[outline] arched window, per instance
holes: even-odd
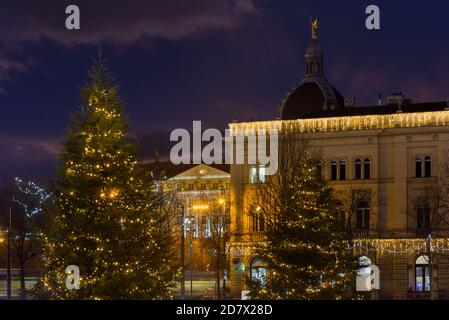
[[[364,161],[364,179],[370,179],[371,177],[371,163],[370,159],[366,158]]]
[[[424,162],[424,177],[428,178],[431,177],[432,158],[430,156],[426,156]]]
[[[320,73],[320,65],[318,62],[316,65],[316,69],[317,73]]]
[[[417,258],[415,265],[415,291],[418,292],[429,292],[430,290],[430,283],[431,279],[430,278],[429,257],[426,255],[422,255]]]
[[[429,229],[430,227],[430,210],[426,202],[422,199],[420,199],[417,203],[416,207],[417,217],[417,229]]]
[[[257,258],[256,258],[251,262],[250,269],[250,277],[252,281],[257,282],[263,287],[265,287],[266,283],[267,269],[265,264],[261,259]]]
[[[311,68],[311,73],[314,73],[315,71],[314,64],[312,63],[310,64]]]
[[[360,230],[368,230],[370,225],[370,211],[369,204],[365,201],[360,201],[358,205],[356,211],[356,228]]]
[[[358,180],[362,178],[362,163],[360,159],[356,159],[355,162],[355,173],[354,178]]]
[[[346,168],[347,164],[346,160],[340,160],[339,165],[339,180],[346,180]]]
[[[331,160],[331,179],[332,181],[336,181],[337,179],[337,163],[334,159],[332,162]]]
[[[416,178],[421,178],[422,176],[422,160],[420,156],[417,156],[415,159],[415,174]]]
[[[252,213],[251,214],[251,228],[253,232],[264,232],[265,228],[265,220],[263,211],[259,208],[257,209]]]

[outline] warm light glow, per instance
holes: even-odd
[[[206,210],[210,207],[207,205],[194,205],[193,204],[192,209],[197,210]]]
[[[110,194],[111,199],[112,198],[116,197],[119,193],[118,189],[113,189]]]
[[[254,134],[260,130],[269,130],[276,129],[283,133],[303,133],[326,132],[381,129],[404,128],[432,126],[442,126],[449,125],[449,111],[435,111],[436,112],[401,113],[382,115],[349,116],[311,119],[283,120],[254,122],[234,123],[229,124],[231,133],[231,136],[237,136]]]
[[[256,212],[260,212],[261,211],[261,207],[259,205],[256,209]]]
[[[221,197],[218,201],[220,205],[221,203],[221,205],[225,203],[225,200],[222,198]]]

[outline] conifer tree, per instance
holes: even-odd
[[[350,257],[348,245],[344,239],[344,225],[338,221],[339,207],[331,189],[321,177],[316,162],[307,147],[305,142],[291,136],[285,136],[281,141],[281,148],[278,173],[274,176],[266,177],[266,182],[256,187],[256,202],[252,206],[257,206],[258,218],[263,213],[265,241],[255,243],[255,254],[266,266],[267,274],[264,280],[253,276],[251,280],[251,297],[259,299],[293,299],[297,300],[322,299],[341,299],[350,298],[354,277],[355,265]]]
[[[89,74],[89,80],[81,90],[82,102],[81,110],[74,115],[73,122],[63,146],[61,158],[62,162],[57,179],[53,184],[54,203],[46,209],[46,216],[49,221],[42,234],[44,270],[40,287],[54,299],[161,299],[170,297],[169,286],[173,284],[176,270],[171,267],[172,252],[172,241],[169,230],[160,226],[166,225],[158,213],[156,195],[157,189],[152,178],[139,167],[136,158],[136,147],[127,137],[128,129],[124,114],[124,104],[119,96],[117,83],[101,60],[95,63]],[[66,268],[69,264],[80,268],[80,288],[68,290],[66,286]]]

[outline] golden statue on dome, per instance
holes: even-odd
[[[316,40],[318,39],[317,30],[319,26],[319,22],[318,19],[314,19],[314,21],[311,16],[310,19],[312,35],[312,40]]]

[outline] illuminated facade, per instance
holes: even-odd
[[[174,212],[176,217],[172,219],[174,234],[176,241],[176,251],[179,261],[182,262],[181,229],[181,221],[185,220],[184,241],[185,291],[189,297],[190,255],[190,239],[192,239],[192,265],[194,284],[194,297],[213,296],[215,276],[214,271],[214,258],[204,241],[214,232],[209,218],[211,214],[219,213],[229,220],[229,200],[230,178],[229,165],[217,165],[211,166],[203,164],[195,165],[174,165],[169,162],[156,162],[147,165],[148,170],[164,181],[164,187],[168,193],[166,197],[170,202],[176,202],[175,206],[168,208],[168,211]]]
[[[345,198],[353,190],[366,190],[363,197],[357,200],[357,204],[352,213],[344,212],[346,220],[351,213],[351,223],[354,230],[354,252],[361,257],[361,268],[371,263],[377,265],[380,271],[380,289],[371,291],[372,298],[387,299],[428,298],[449,298],[449,260],[445,257],[449,252],[449,241],[445,238],[449,226],[435,218],[443,209],[434,203],[444,195],[429,195],[426,190],[436,190],[442,179],[449,175],[444,169],[449,147],[449,110],[447,102],[414,103],[398,92],[387,98],[387,102],[370,107],[356,107],[354,99],[346,99],[324,78],[323,53],[315,38],[306,53],[306,76],[281,104],[279,120],[230,124],[231,133],[237,136],[260,130],[277,129],[281,132],[301,134],[301,138],[309,141],[315,154],[319,157],[322,176],[334,189],[337,197]],[[261,174],[256,165],[231,165],[231,223],[234,234],[232,243],[231,270],[232,295],[237,298],[247,289],[246,277],[263,278],[268,272],[252,250],[254,241],[263,241],[264,221],[248,211],[257,179],[253,179],[254,174]]]

